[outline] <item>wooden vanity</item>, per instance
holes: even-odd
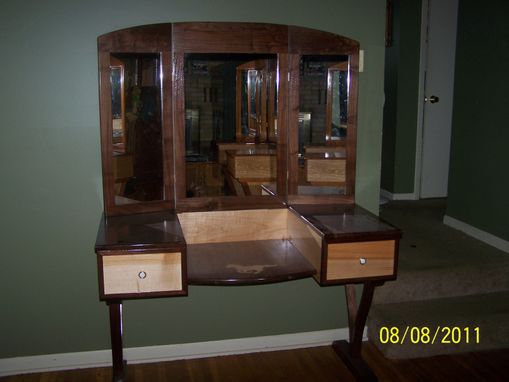
[[[333,347],[358,380],[377,380],[361,357],[362,335],[375,286],[396,278],[399,230],[354,203],[356,142],[358,42],[326,32],[291,26],[253,23],[177,23],[142,26],[113,32],[99,37],[100,105],[104,198],[105,211],[100,225],[95,248],[98,267],[99,297],[109,305],[114,381],[124,381],[127,368],[123,358],[122,335],[122,301],[128,299],[187,296],[189,285],[256,285],[313,277],[320,286],[345,284],[351,340],[334,342]],[[120,175],[114,147],[117,139],[122,139],[125,156],[132,159],[128,176]],[[315,99],[307,87],[311,80],[331,84],[325,101]],[[303,130],[299,125],[299,107],[311,111],[311,129]],[[341,148],[305,152],[304,147],[326,140],[324,147],[333,147],[339,140]],[[214,168],[214,176],[191,176],[201,167]],[[363,284],[362,298],[357,308],[354,284]],[[199,117],[189,124],[185,110],[194,110]],[[309,177],[303,184],[299,174],[305,170]],[[115,119],[124,121],[122,125],[113,127]],[[122,76],[112,73],[122,67]]]

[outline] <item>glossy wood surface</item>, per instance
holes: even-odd
[[[273,382],[289,381],[310,382],[354,382],[354,377],[329,345],[317,347],[214,357],[128,365],[127,382],[166,382],[172,379],[181,382],[256,382],[260,381]],[[362,352],[363,357],[381,382],[445,382],[458,381],[481,382],[507,382],[507,365],[509,361],[509,349],[504,349],[480,352],[438,356],[426,358],[403,360],[388,360],[372,344],[364,342]],[[110,367],[55,371],[0,377],[1,382],[108,382],[112,380]]]
[[[250,285],[283,281],[312,276],[316,273],[316,268],[299,249],[311,250],[313,244],[318,249],[314,251],[319,257],[320,249],[312,235],[312,228],[297,216],[286,208],[278,209],[195,212],[178,214],[187,243],[188,265],[188,275],[190,284],[207,285]],[[316,258],[315,263],[320,261]]]
[[[359,45],[356,41],[330,33],[300,27],[259,23],[198,22],[153,25],[112,32],[99,38],[101,125],[105,211],[106,218],[101,221],[96,247],[101,298],[113,304],[110,310],[114,369],[114,379],[121,379],[124,371],[122,356],[121,299],[187,294],[187,283],[206,285],[245,285],[284,281],[313,276],[321,283],[327,282],[328,246],[337,243],[399,239],[399,231],[378,221],[375,217],[353,205],[354,199],[357,108],[357,80]],[[277,77],[279,86],[277,104],[278,131],[275,152],[245,156],[228,153],[226,180],[239,182],[238,196],[189,196],[186,191],[186,158],[185,89],[184,76],[187,53],[213,54],[277,54]],[[162,93],[163,180],[164,188],[163,201],[116,204],[112,159],[112,120],[109,78],[111,54],[120,52],[158,52],[161,61]],[[349,92],[345,143],[345,159],[341,159],[340,180],[337,175],[333,180],[342,186],[341,194],[316,196],[299,194],[298,135],[300,61],[303,55],[348,55]],[[354,327],[350,348],[352,357],[360,359],[360,340],[373,290],[372,282],[359,275],[359,282],[367,282],[357,317],[351,323]],[[124,280],[122,274],[130,274],[150,265],[157,275],[155,284],[147,289],[137,280]],[[251,178],[270,180],[275,190],[272,196],[251,196]],[[288,208],[287,202],[315,204],[310,207],[305,205]],[[352,203],[348,206],[324,206],[319,203]],[[343,251],[337,251],[338,268],[342,268]],[[140,213],[116,218],[112,215]],[[150,213],[159,209],[173,212]],[[345,283],[341,278],[332,282]]]
[[[291,279],[293,274],[315,276],[321,284],[343,284],[347,282],[395,278],[397,265],[397,246],[401,232],[367,211],[355,205],[298,205],[260,210],[255,204],[252,209],[200,212],[182,212],[178,215],[172,212],[129,215],[104,218],[101,222],[96,245],[98,255],[100,281],[103,273],[103,256],[143,253],[163,253],[178,252],[183,254],[183,267],[187,264],[194,264],[193,283],[200,283],[199,278],[203,277],[205,283],[222,278],[206,274],[219,274],[218,269],[233,263],[228,251],[223,257],[216,244],[226,248],[247,246],[245,258],[242,251],[237,252],[238,264],[245,267],[263,265],[256,258],[256,245],[250,242],[259,241],[260,259],[269,256],[283,257],[287,254],[295,259],[300,256],[315,272],[292,271],[292,266],[285,270],[283,263],[279,264],[277,278],[281,280],[285,271]],[[238,280],[245,285],[251,274],[247,273]],[[207,256],[203,257],[201,253],[213,254],[208,269]],[[367,259],[367,265],[358,265],[360,256]],[[186,272],[192,272],[183,268],[182,272],[184,287]],[[261,283],[258,277],[252,277],[253,283]],[[204,244],[186,253],[195,244]],[[287,244],[280,246],[273,244],[278,241]],[[233,283],[233,277],[228,275],[229,284]]]
[[[176,205],[179,205],[178,200],[184,200],[186,196],[186,182],[185,159],[185,98],[184,75],[184,53],[180,52],[173,52],[173,70],[174,76],[172,94],[173,113],[172,118],[174,145],[172,149],[174,153],[175,191]]]
[[[175,207],[173,191],[174,172],[173,165],[173,136],[171,128],[172,102],[172,97],[171,93],[172,85],[171,56],[172,32],[171,24],[155,24],[125,29],[99,36],[98,41],[99,70],[100,80],[100,115],[101,137],[101,149],[105,213],[110,216],[159,211],[170,209]],[[110,72],[111,58],[111,53],[156,53],[160,55],[162,78],[162,123],[163,156],[162,160],[164,197],[161,201],[140,202],[117,205],[115,198],[113,166],[111,98]]]
[[[334,341],[332,347],[352,373],[357,381],[368,382],[377,382],[377,378],[363,358],[361,353],[362,347],[362,338],[367,318],[373,297],[375,286],[381,285],[381,283],[371,282],[364,282],[361,299],[359,305],[357,304],[354,284],[346,284],[345,289],[347,304],[349,327],[349,340]]]
[[[323,235],[321,262],[317,279],[321,285],[329,285],[395,279],[397,272],[399,239],[401,235],[401,231],[360,207],[354,204],[334,205],[324,205],[296,204],[289,207],[303,219]],[[366,264],[360,265],[360,257],[364,257]]]
[[[98,50],[120,53],[118,52],[141,52],[145,53],[150,52],[158,52],[162,50],[171,50],[171,38],[172,28],[171,24],[152,24],[123,29],[115,31],[99,36],[98,41]]]
[[[348,114],[346,147],[347,157],[345,190],[347,199],[354,201],[357,106],[357,78],[359,45],[356,41],[334,34],[302,27],[272,24],[224,22],[198,22],[192,23],[157,24],[130,28],[109,33],[98,37],[98,49],[100,73],[100,103],[105,213],[110,216],[122,214],[142,213],[176,208],[180,210],[222,208],[227,205],[248,206],[257,203],[262,207],[274,205],[270,199],[258,199],[255,203],[241,198],[235,204],[211,197],[187,198],[185,190],[186,181],[185,166],[185,131],[184,56],[188,53],[217,53],[277,54],[279,87],[277,104],[278,126],[276,165],[277,175],[275,183],[279,197],[295,201],[300,199],[294,197],[297,192],[297,175],[299,92],[299,67],[301,54],[348,55],[349,87]],[[162,117],[164,197],[162,201],[116,204],[115,199],[111,141],[112,130],[109,74],[111,53],[137,53],[159,53],[161,58],[162,88]],[[312,203],[323,203],[325,198],[306,196],[305,200]],[[336,195],[335,203],[341,202],[346,196]],[[331,201],[334,196],[328,196]]]
[[[287,161],[288,175],[288,195],[297,194],[299,165],[298,161],[299,147],[299,109],[300,105],[299,98],[300,72],[300,56],[297,54],[287,54],[288,80],[285,91],[288,96],[285,100],[287,105],[286,110],[286,114],[288,122],[287,151],[288,163]]]
[[[281,52],[278,56],[278,89],[277,108],[278,124],[277,147],[277,174],[276,187],[277,195],[285,200],[288,193],[288,184],[289,158],[289,146],[288,144],[290,136],[298,134],[298,130],[292,130],[292,123],[289,110],[290,105],[288,96],[291,82],[289,63],[289,54]]]
[[[121,302],[117,301],[112,301],[108,303],[110,320],[110,337],[112,352],[112,361],[113,365],[112,372],[112,380],[113,382],[125,380],[125,363],[123,357],[123,337],[122,308]]]
[[[286,52],[288,49],[288,31],[287,26],[274,24],[225,22],[196,22],[192,23],[173,23],[174,49],[176,52],[195,53],[275,53]]]
[[[301,278],[309,277],[315,274],[316,270],[288,240],[258,240],[256,241],[245,241],[239,242],[195,244],[188,245],[188,280],[190,284],[201,285],[251,285],[285,281]]]
[[[136,214],[123,216],[103,217],[100,223],[95,247],[96,251],[129,250],[136,252],[140,251],[166,249],[184,250],[186,243],[176,214],[172,212],[156,212],[154,213]]]
[[[358,205],[352,204],[320,205],[304,204],[294,204],[289,207],[315,227],[318,231],[322,232],[326,240],[331,243],[337,242],[399,238],[401,235],[401,231]]]
[[[178,201],[177,210],[179,212],[196,211],[233,210],[246,209],[255,209],[280,208],[285,207],[284,200],[277,196],[257,196],[229,196],[213,197],[191,198],[185,198]]]
[[[358,83],[359,61],[359,56],[358,47],[354,49],[354,53],[350,55],[349,66],[349,85],[348,106],[347,129],[348,138],[346,143],[347,157],[347,170],[346,195],[355,195],[356,156],[357,142],[357,131],[358,109],[357,105],[358,99]]]

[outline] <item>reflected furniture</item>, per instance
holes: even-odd
[[[261,191],[260,186],[264,184],[269,184],[275,182],[276,178],[277,165],[276,158],[276,150],[268,148],[246,148],[239,150],[231,150],[226,152],[227,156],[227,163],[226,168],[227,176],[232,177],[231,181],[234,183],[238,182],[243,188],[241,195],[260,195]]]
[[[308,153],[304,155],[305,164],[306,182],[317,185],[332,185],[343,186],[346,178],[346,161],[345,157],[342,153],[326,151],[322,153]]]
[[[271,24],[202,22],[146,25],[108,33],[98,38],[100,82],[100,113],[104,208],[95,247],[98,267],[99,296],[109,307],[114,381],[125,381],[127,367],[123,358],[122,335],[122,302],[127,299],[187,296],[189,285],[256,285],[313,277],[320,286],[345,285],[349,327],[349,341],[335,341],[332,346],[358,380],[377,380],[361,357],[362,334],[375,287],[396,278],[398,245],[402,232],[355,204],[355,165],[357,108],[358,42],[341,36],[301,27]],[[362,296],[357,307],[355,284],[363,284]]]

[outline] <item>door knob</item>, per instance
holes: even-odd
[[[439,98],[440,97],[433,95],[428,98],[429,97],[425,97],[425,102],[429,102],[428,101],[431,103],[437,103],[439,102]]]

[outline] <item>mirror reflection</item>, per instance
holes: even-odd
[[[186,197],[221,196],[245,196],[262,194],[262,185],[276,184],[277,106],[277,55],[213,54],[187,54],[184,60],[186,172]]]
[[[162,147],[160,60],[158,54],[133,54],[110,54],[110,74],[112,123],[113,169],[115,196],[115,204],[118,205],[163,199],[163,172]]]
[[[299,167],[298,194],[344,194],[346,177],[346,146],[348,111],[348,56],[319,56],[305,55],[301,57],[300,70],[299,103],[300,107],[299,118],[299,151],[298,155]]]
[[[241,91],[239,107],[237,109],[237,140],[247,142],[276,142],[277,130],[277,103],[276,60],[270,59],[260,60],[253,60],[237,66],[237,82],[236,87]],[[242,102],[243,99],[248,99],[248,102]]]

